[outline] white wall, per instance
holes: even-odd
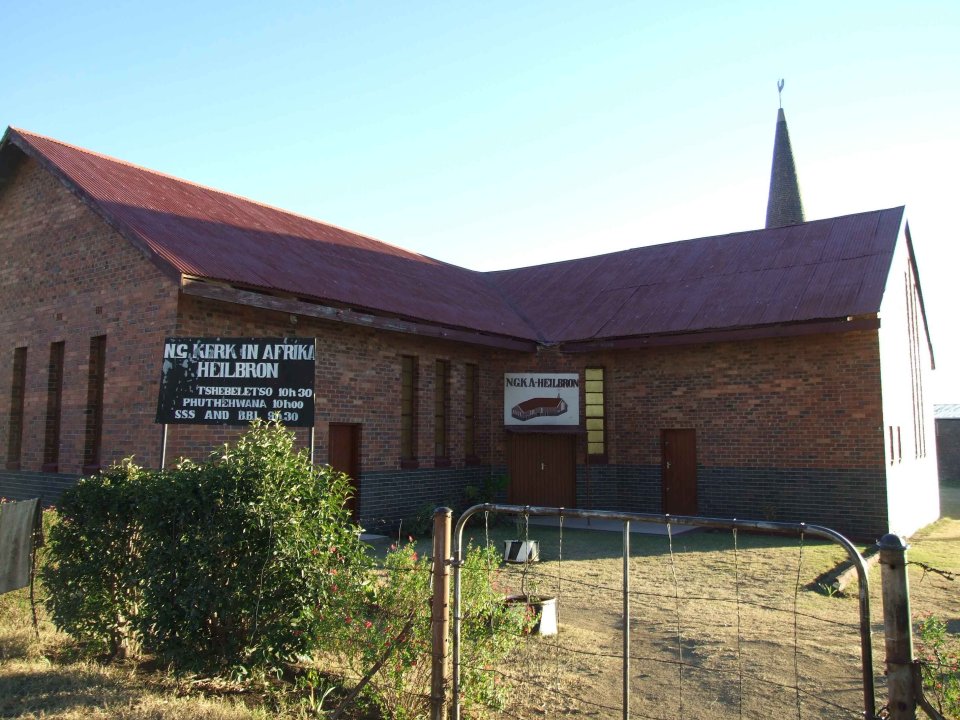
[[[940,517],[936,451],[936,440],[932,398],[931,357],[915,279],[910,260],[904,221],[887,281],[880,314],[881,326],[879,331],[883,401],[885,464],[887,471],[889,530],[899,535],[908,536]],[[911,325],[914,329],[913,352],[911,357]],[[922,254],[922,242],[915,250]]]

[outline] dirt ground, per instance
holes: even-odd
[[[845,597],[823,595],[809,586],[844,558],[840,548],[817,541],[724,532],[697,531],[671,537],[659,536],[632,535],[630,565],[630,717],[656,719],[724,717],[861,718],[862,701],[856,584]],[[512,690],[511,701],[499,718],[620,718],[622,711],[622,533],[531,527],[530,536],[540,540],[542,561],[536,565],[493,568],[502,591],[556,596],[560,633],[554,637],[528,636],[512,661],[492,669]],[[25,591],[0,596],[0,717],[82,719],[86,718],[248,720],[316,717],[294,698],[272,702],[214,690],[200,690],[162,673],[124,665],[105,665],[68,655],[63,637],[44,622],[42,644],[34,641]],[[908,557],[914,563],[960,575],[960,486],[943,488],[943,519],[912,538]],[[932,612],[945,620],[951,633],[960,634],[960,595],[957,582],[918,565],[910,565],[911,603],[915,619]],[[882,613],[879,570],[870,575],[871,616],[878,709],[884,704]],[[486,531],[481,517],[467,529],[475,544],[494,543],[526,533],[509,522]]]
[[[819,540],[777,537],[721,531],[696,531],[671,537],[631,535],[629,700],[632,718],[664,718],[748,717],[861,718],[863,707],[858,592],[855,582],[843,597],[816,590],[818,579],[847,557],[840,547]],[[622,717],[623,696],[623,580],[622,533],[530,526],[530,537],[540,541],[541,563],[502,567],[496,580],[505,590],[558,597],[559,634],[552,637],[530,636],[512,662],[494,670],[514,689],[510,704],[500,717]],[[912,538],[908,559],[949,573],[960,573],[960,488],[944,488],[944,519]],[[917,565],[910,565],[911,607],[915,619],[931,612],[945,619],[951,632],[960,632],[960,598],[957,582]],[[869,578],[877,710],[885,703],[883,626],[879,568],[874,567]],[[501,548],[503,539],[525,532],[503,524],[486,529],[482,517],[467,530],[475,545],[489,542]]]

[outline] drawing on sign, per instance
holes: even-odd
[[[575,426],[579,424],[580,380],[578,373],[504,373],[504,398],[503,413],[505,426],[537,426],[541,425],[564,426]]]
[[[244,425],[256,419],[278,420],[289,426],[311,427],[314,423],[315,338],[168,338],[164,345],[157,422],[167,424],[179,423]]]
[[[557,396],[556,398],[532,398],[516,405],[512,409],[511,413],[514,418],[524,422],[537,417],[558,416],[566,413],[568,409],[568,405],[561,397]]]

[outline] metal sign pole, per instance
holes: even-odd
[[[310,426],[310,460],[312,466],[314,463],[315,441],[315,426]]]
[[[163,470],[165,469],[165,460],[167,447],[168,433],[168,424],[163,424],[161,450],[160,465],[160,469]]]

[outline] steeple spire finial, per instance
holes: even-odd
[[[766,219],[766,228],[780,227],[805,222],[797,175],[784,113],[782,106],[782,92],[784,85],[784,80],[780,78],[777,84],[780,103],[777,122]]]

